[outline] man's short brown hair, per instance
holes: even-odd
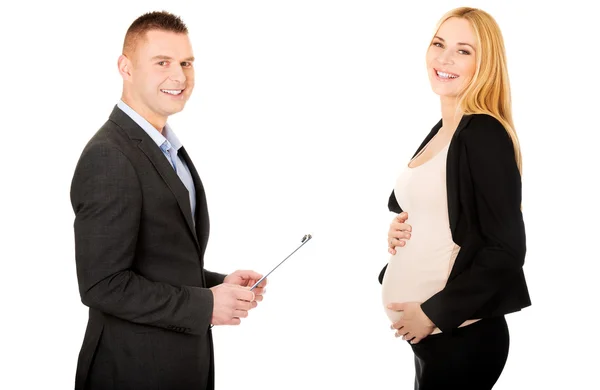
[[[147,31],[156,30],[187,34],[188,30],[187,27],[180,17],[172,14],[166,11],[155,11],[144,14],[136,19],[127,30],[124,41],[123,48],[123,54],[129,54],[134,52],[137,44],[141,40],[145,38]]]

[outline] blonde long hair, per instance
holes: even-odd
[[[504,127],[512,140],[515,153],[515,159],[520,172],[522,172],[522,159],[519,141],[514,127],[511,104],[511,95],[504,42],[500,28],[494,18],[486,12],[479,9],[467,7],[460,7],[452,10],[443,15],[436,27],[436,33],[445,21],[453,17],[465,19],[470,22],[476,37],[476,44],[479,49],[476,54],[477,64],[475,74],[467,86],[458,96],[458,109],[465,114],[487,114],[497,119]]]

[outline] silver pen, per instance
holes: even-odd
[[[276,266],[267,274],[265,275],[252,286],[250,290],[252,290],[255,288],[269,275],[284,262],[298,250],[312,238],[312,234],[307,234],[302,238],[302,242],[300,246],[299,246],[289,255]]]

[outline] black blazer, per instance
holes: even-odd
[[[223,282],[225,275],[204,270],[203,257],[209,235],[209,219],[203,186],[191,160],[182,147],[181,153],[191,171],[196,189],[196,215],[192,217],[188,192],[155,142],[127,115],[115,106],[108,120],[85,146],[75,170],[71,187],[71,203],[76,216],[74,222],[76,266],[81,300],[89,309],[89,319],[78,361],[75,384],[75,389],[214,389],[214,377],[211,326],[213,295],[209,288]]]
[[[461,247],[445,287],[420,305],[424,312],[442,332],[449,332],[467,320],[497,316],[514,312],[531,305],[530,297],[524,275],[523,268],[526,251],[526,238],[523,216],[521,210],[521,179],[515,159],[512,141],[501,123],[490,115],[479,114],[463,116],[450,142],[446,164],[447,194],[450,227],[453,241]],[[434,127],[416,151],[415,155],[429,142],[442,126],[441,120]],[[392,190],[388,205],[389,210],[398,213],[403,211]],[[386,265],[380,273],[379,282],[383,281]]]

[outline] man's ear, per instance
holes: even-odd
[[[118,59],[118,66],[119,72],[124,80],[128,80],[131,79],[132,75],[132,65],[131,61],[127,56],[123,55],[121,55]]]

